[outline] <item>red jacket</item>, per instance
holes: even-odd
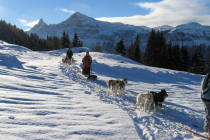
[[[92,63],[92,59],[91,56],[88,55],[84,56],[84,57],[82,61],[83,61],[83,68],[89,68],[91,63]]]

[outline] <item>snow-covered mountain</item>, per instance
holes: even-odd
[[[38,24],[29,30],[28,33],[35,33],[41,38],[46,38],[48,34],[48,36],[54,36],[61,37],[63,32],[64,31],[68,32],[71,40],[72,40],[75,32],[78,34],[79,38],[83,43],[87,47],[92,47],[99,44],[105,48],[110,51],[113,50],[113,45],[121,39],[124,39],[125,45],[127,46],[134,42],[136,35],[138,34],[140,35],[142,51],[144,51],[149,36],[152,29],[148,27],[144,26],[136,26],[125,24],[119,23],[115,23],[103,22],[87,16],[78,12],[76,12],[66,20],[58,24],[52,24],[48,25],[41,19]],[[210,44],[210,26],[199,25],[199,23],[191,22],[191,23],[180,25],[176,27],[172,27],[167,25],[153,28],[156,30],[159,30],[164,32],[167,41],[171,40],[173,44],[178,44],[182,45],[183,44],[189,46],[204,44],[208,47]]]

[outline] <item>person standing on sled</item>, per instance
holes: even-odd
[[[92,61],[92,59],[90,55],[89,56],[89,51],[86,51],[86,55],[84,56],[82,60],[83,64],[82,74],[89,75],[90,75],[90,69]]]
[[[71,60],[73,55],[73,53],[69,47],[68,50],[66,54],[66,58],[65,61],[68,60],[72,61]]]
[[[204,128],[203,126],[204,132],[208,132],[209,131],[210,117],[210,73],[209,73],[202,79],[201,86],[201,98],[204,104],[206,114],[204,124]]]

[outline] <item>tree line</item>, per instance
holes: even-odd
[[[138,33],[137,35],[134,43],[130,43],[132,44],[126,49],[123,39],[122,39],[118,42],[116,44],[114,48],[116,53],[120,54],[133,60],[140,63],[150,66],[163,68],[188,72],[194,73],[197,74],[205,74],[209,72],[210,72],[210,56],[205,62],[204,57],[201,48],[201,44],[200,46],[196,46],[196,48],[192,56],[193,57],[190,57],[189,52],[187,46],[181,46],[178,44],[174,45],[173,46],[171,40],[167,43],[165,38],[163,34],[163,32],[152,30],[150,34],[150,36],[147,42],[146,49],[144,53],[141,53],[140,44],[141,43]]]
[[[13,27],[10,23],[7,23],[3,20],[1,20],[0,23],[0,40],[2,40],[8,43],[12,44],[16,44],[31,49],[29,50],[38,51],[47,51],[56,50],[62,48],[76,47],[83,46],[83,45],[82,41],[80,41],[77,34],[75,32],[72,42],[71,42],[69,38],[69,34],[64,31],[61,38],[59,38],[55,36],[51,37],[47,36],[47,38],[45,39],[37,37],[39,36],[35,33],[31,33],[30,35],[25,32],[21,29],[17,28],[15,24]]]

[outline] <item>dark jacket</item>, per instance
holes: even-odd
[[[69,59],[71,59],[73,55],[73,52],[69,49],[66,54],[66,57]]]
[[[202,80],[201,85],[201,98],[204,102],[208,102],[210,105],[210,73],[209,73],[207,74],[206,75]]]

